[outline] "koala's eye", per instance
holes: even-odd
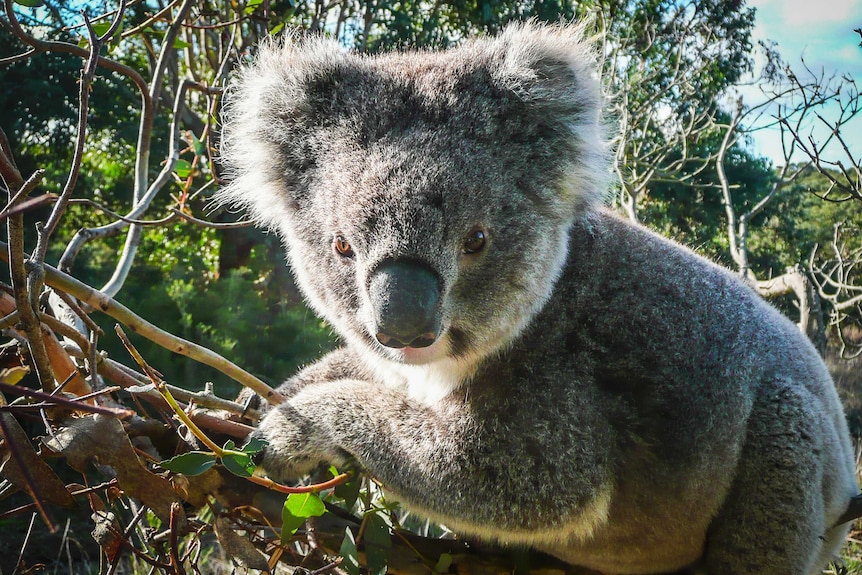
[[[486,243],[486,235],[484,231],[480,229],[474,229],[465,238],[462,245],[462,254],[474,254],[482,250]]]
[[[347,258],[352,257],[354,253],[353,249],[350,243],[342,236],[338,235],[334,241],[334,247],[336,252],[340,255]]]

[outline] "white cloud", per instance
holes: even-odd
[[[847,23],[861,16],[860,11],[862,4],[857,0],[820,0],[813,2],[809,0],[752,0],[747,4],[758,9],[758,13],[766,15],[771,20],[770,24],[795,27],[806,27],[823,23]]]
[[[858,48],[859,37],[853,32],[853,28],[862,27],[862,0],[819,0],[815,2],[808,0],[752,0],[749,4],[757,9],[754,36],[757,40],[773,40],[777,42],[782,53],[789,61],[804,56],[811,63],[821,60],[837,63],[844,61],[849,68],[862,69],[862,49]]]

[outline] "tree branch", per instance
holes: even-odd
[[[81,301],[101,311],[127,326],[136,333],[173,352],[190,358],[214,368],[252,390],[274,405],[284,402],[284,397],[262,381],[213,351],[173,335],[144,320],[127,308],[113,299],[72,277],[50,266],[45,263],[45,280],[48,285],[76,297]],[[9,261],[9,246],[0,241],[0,260]]]

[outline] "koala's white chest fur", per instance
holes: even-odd
[[[460,362],[451,358],[445,357],[430,363],[419,365],[412,365],[396,363],[380,357],[364,357],[368,365],[388,387],[403,391],[408,398],[426,406],[434,406],[472,377],[475,371],[475,367],[472,363]]]

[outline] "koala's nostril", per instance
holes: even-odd
[[[410,342],[409,346],[415,348],[421,348],[428,347],[433,344],[436,340],[436,334],[429,332],[428,333],[421,335]]]
[[[388,336],[388,335],[382,332],[378,332],[375,337],[378,341],[383,345],[387,347],[398,349],[405,347],[405,344],[396,338]]]
[[[428,332],[415,338],[408,343],[405,343],[398,339],[390,336],[382,332],[378,332],[375,337],[383,345],[395,349],[400,349],[405,347],[420,348],[428,347],[436,341],[436,335],[432,332]]]

